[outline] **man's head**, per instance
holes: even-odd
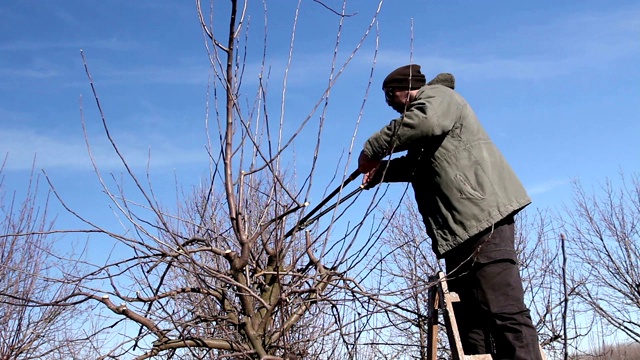
[[[382,87],[385,94],[385,99],[388,105],[398,112],[402,114],[411,101],[413,96],[415,96],[415,91],[426,84],[425,76],[420,72],[420,65],[414,64],[409,64],[396,69],[393,71],[384,79]]]

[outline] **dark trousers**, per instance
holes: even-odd
[[[517,264],[514,246],[514,218],[510,216],[489,229],[468,240],[444,256],[447,269],[447,280],[450,290],[459,294],[460,302],[454,303],[454,310],[465,355],[491,353],[494,359],[529,360],[541,360],[536,329],[532,323],[529,311],[524,303],[524,294]]]

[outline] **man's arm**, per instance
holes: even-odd
[[[410,159],[405,156],[390,160],[378,161],[377,162],[372,160],[366,154],[361,153],[359,160],[359,166],[362,159],[362,164],[370,164],[367,166],[359,167],[360,171],[365,174],[362,183],[365,189],[369,189],[374,187],[381,182],[407,182],[411,181],[411,175],[413,172],[415,164]],[[379,165],[365,172],[362,172],[375,163]]]
[[[453,124],[456,114],[452,113],[450,108],[452,104],[442,104],[452,102],[453,98],[450,94],[441,93],[441,94],[431,96],[413,102],[402,118],[396,119],[392,121],[386,126],[367,140],[364,145],[363,152],[373,160],[380,160],[391,153],[404,151],[427,139],[442,135],[449,131]],[[441,113],[442,107],[446,107],[445,115]]]

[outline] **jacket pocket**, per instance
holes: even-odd
[[[462,186],[459,186],[459,198],[467,198],[472,199],[481,200],[485,199],[485,195],[473,187],[466,177],[462,173],[458,173],[454,176],[455,180]]]

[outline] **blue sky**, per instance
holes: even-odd
[[[489,133],[523,181],[534,201],[533,207],[555,207],[570,199],[570,180],[578,178],[587,186],[596,186],[608,177],[617,178],[618,171],[637,172],[640,164],[640,66],[640,4],[635,1],[564,1],[397,1],[384,1],[378,23],[333,89],[326,116],[328,131],[319,165],[332,174],[339,159],[347,168],[355,168],[354,158],[348,165],[344,162],[366,91],[375,53],[376,57],[370,93],[364,105],[361,125],[355,137],[355,152],[368,136],[396,116],[385,104],[379,84],[390,70],[410,62],[420,63],[429,79],[440,72],[451,72],[457,77],[457,90],[470,102]],[[2,2],[0,11],[0,153],[8,154],[3,191],[23,188],[35,155],[37,168],[45,170],[62,196],[74,207],[98,218],[108,211],[89,162],[81,127],[80,110],[82,106],[95,158],[103,171],[119,174],[122,169],[101,132],[98,115],[79,52],[83,49],[114,137],[135,169],[143,174],[148,164],[158,193],[173,193],[176,181],[185,188],[198,183],[208,171],[204,125],[207,82],[211,72],[193,1],[87,1],[71,0],[52,2],[28,0]],[[292,132],[324,91],[329,74],[339,18],[311,0],[302,1],[285,110],[285,128]],[[281,92],[282,70],[287,60],[296,1],[268,1],[267,63],[271,68],[270,91],[274,94]],[[345,6],[350,16],[345,21],[338,58],[342,62],[349,57],[376,9],[373,1],[352,1]],[[251,1],[250,50],[245,77],[247,92],[255,91],[264,35],[262,3]],[[300,159],[314,150],[300,141],[295,148]],[[215,1],[216,13],[223,13],[228,1]],[[326,4],[338,10],[343,2],[326,0]],[[270,107],[276,117],[281,115],[277,101]]]

